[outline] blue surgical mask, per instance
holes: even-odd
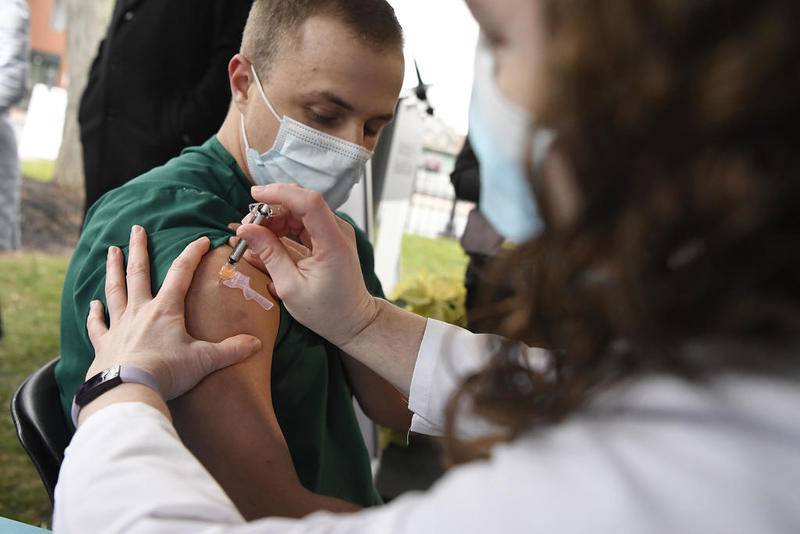
[[[280,124],[273,147],[262,154],[250,146],[245,129],[244,119],[241,115],[241,127],[248,168],[253,180],[260,185],[276,183],[292,183],[321,193],[332,210],[338,209],[348,199],[353,187],[364,176],[366,163],[373,153],[361,146],[319,131],[286,116],[281,117],[267,98],[255,69],[250,65],[254,80],[263,101]]]
[[[538,235],[544,229],[544,223],[529,180],[528,162],[533,161],[535,166],[541,164],[554,136],[549,130],[537,130],[529,113],[502,94],[495,80],[495,63],[491,52],[482,38],[476,54],[475,75],[470,110],[470,141],[480,164],[480,210],[500,234],[513,242],[522,243]]]

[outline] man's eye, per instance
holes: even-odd
[[[364,130],[365,136],[373,138],[379,135],[386,125],[386,123],[382,121],[373,121],[365,123]]]
[[[327,126],[331,125],[337,121],[337,117],[320,114],[312,110],[308,110],[308,115],[311,120],[319,124]]]

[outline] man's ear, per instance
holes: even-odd
[[[250,62],[240,54],[236,54],[230,61],[228,66],[230,87],[232,96],[232,102],[242,114],[246,109],[249,102],[249,90],[253,82],[250,67]]]

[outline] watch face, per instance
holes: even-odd
[[[85,382],[79,389],[75,398],[75,403],[81,407],[89,403],[100,395],[118,385],[122,382],[120,376],[120,366],[115,366],[93,376]]]

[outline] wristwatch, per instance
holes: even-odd
[[[81,385],[73,399],[71,413],[73,423],[77,429],[78,416],[81,408],[96,399],[101,395],[123,383],[134,383],[144,385],[151,388],[161,395],[157,380],[152,374],[136,367],[116,365],[93,376]]]

